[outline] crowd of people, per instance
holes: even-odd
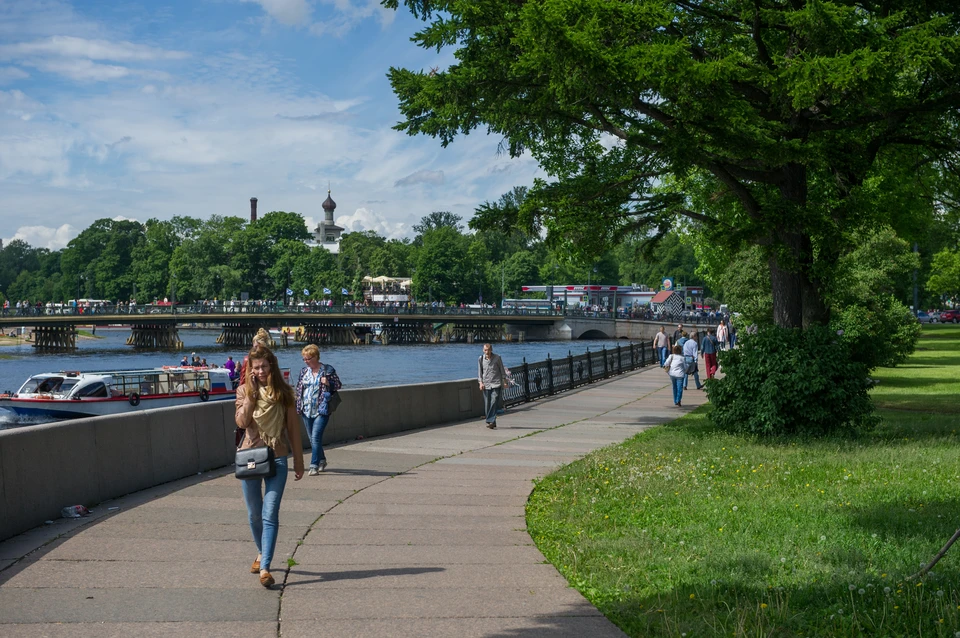
[[[653,340],[653,347],[658,355],[661,368],[665,369],[672,382],[674,403],[677,407],[682,407],[682,391],[689,389],[689,377],[693,377],[697,391],[703,389],[699,373],[699,358],[703,358],[707,380],[714,378],[719,369],[717,355],[719,351],[734,347],[736,342],[736,328],[729,321],[729,316],[720,319],[716,329],[709,326],[703,336],[696,330],[687,331],[680,323],[671,335],[666,334],[665,326],[661,326]]]

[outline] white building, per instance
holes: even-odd
[[[320,246],[335,254],[339,253],[339,243],[341,235],[345,229],[336,225],[334,221],[334,212],[337,205],[332,199],[328,188],[328,196],[322,204],[324,212],[324,218],[313,231],[313,241],[307,243],[311,246]]]

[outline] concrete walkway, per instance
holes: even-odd
[[[0,544],[0,636],[70,636],[304,636],[381,637],[390,636],[611,637],[624,635],[548,565],[525,531],[524,506],[535,479],[600,447],[620,442],[645,429],[673,419],[705,401],[704,392],[685,391],[683,408],[674,408],[667,376],[659,368],[637,372],[509,411],[493,431],[480,420],[329,447],[327,455],[330,464],[325,474],[288,482],[281,509],[281,530],[273,571],[279,585],[267,591],[248,570],[255,553],[237,480],[221,471],[171,483],[101,505],[92,517],[73,521],[60,520]]]

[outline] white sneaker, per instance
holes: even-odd
[[[318,473],[324,471],[327,466],[327,462],[325,461],[321,461],[317,469],[318,469]]]
[[[315,476],[319,475],[319,470],[315,467],[310,467],[308,473],[309,476]]]

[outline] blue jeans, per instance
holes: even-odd
[[[685,377],[670,377],[672,382],[674,402],[675,404],[679,404],[681,402]]]
[[[310,468],[317,468],[321,462],[326,462],[325,455],[322,448],[322,441],[323,433],[329,420],[329,415],[318,415],[314,417],[308,417],[302,414],[301,419],[308,433],[312,449]]]
[[[252,534],[261,558],[260,565],[262,570],[269,571],[276,545],[279,523],[279,509],[288,474],[288,457],[276,458],[276,474],[273,478],[241,480],[242,490],[248,513],[249,522]],[[265,484],[265,494],[261,492],[261,483]]]
[[[660,367],[663,367],[665,362],[668,355],[668,347],[661,347],[657,349],[659,355]]]
[[[499,387],[495,388],[483,389],[484,407],[487,424],[496,424],[496,413],[498,404],[498,400],[501,389],[502,388]]]

